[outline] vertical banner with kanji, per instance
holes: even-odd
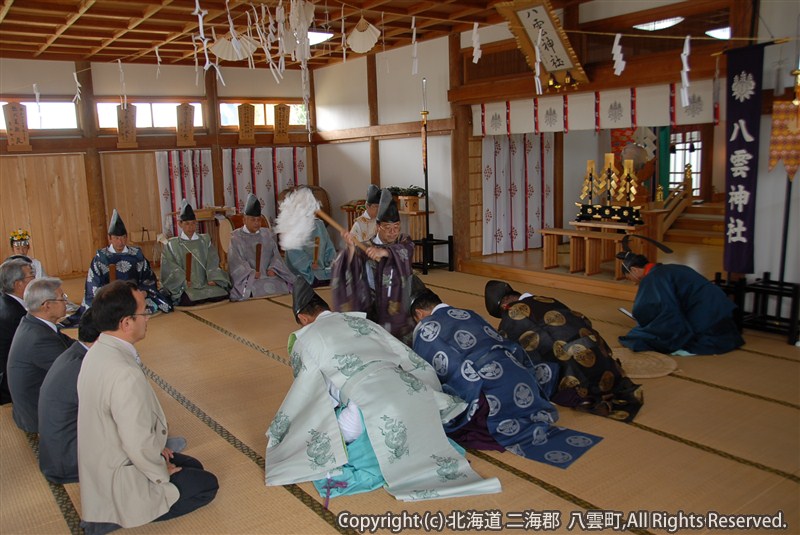
[[[726,135],[727,139],[726,178],[726,227],[723,270],[738,273],[754,273],[754,251],[756,192],[761,104],[761,93],[764,44],[730,50],[728,54],[727,103],[727,114]]]

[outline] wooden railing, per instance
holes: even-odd
[[[663,200],[657,200],[651,203],[651,210],[655,210],[660,213],[661,219],[655,238],[659,241],[663,241],[663,235],[686,209],[691,206],[693,195],[692,173],[690,163],[685,166],[684,181],[676,184],[670,191],[669,195]]]

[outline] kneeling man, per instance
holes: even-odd
[[[161,277],[163,286],[170,293],[174,305],[189,306],[224,300],[228,297],[228,291],[231,285],[228,275],[219,265],[219,255],[208,234],[197,234],[197,220],[193,209],[184,198],[179,216],[181,231],[180,236],[169,239],[162,253]]]
[[[443,393],[433,370],[427,363],[362,313],[334,313],[301,277],[296,282],[293,293],[293,309],[296,319],[303,327],[290,336],[289,349],[295,380],[269,428],[266,458],[266,485],[283,485],[312,480],[334,495],[369,491],[382,486],[398,499],[410,501],[500,492],[497,478],[483,479],[471,469],[466,459],[446,438],[442,424],[465,409],[464,401]]]

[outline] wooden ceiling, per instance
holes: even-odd
[[[0,10],[0,56],[11,58],[106,62],[119,60],[129,63],[156,63],[156,45],[163,64],[194,64],[194,47],[191,35],[199,33],[198,17],[192,14],[195,10],[195,0],[5,0]],[[477,22],[482,26],[504,21],[492,6],[496,1],[481,0],[435,1],[403,0],[347,0],[345,5],[335,0],[312,0],[315,5],[315,25],[318,29],[327,26],[336,35],[327,42],[313,47],[310,68],[341,60],[341,31],[343,15],[348,35],[362,16],[384,33],[374,50],[390,49],[410,44],[412,40],[411,17],[416,17],[417,40],[426,40],[468,30]],[[208,11],[203,24],[205,35],[211,39],[213,29],[219,39],[229,34],[229,25],[225,0],[198,0],[202,9]],[[230,0],[229,7],[237,32],[247,32],[247,11],[253,19],[253,3],[261,16],[261,2]],[[259,48],[255,61],[265,67],[265,54]],[[274,17],[278,1],[264,2]],[[282,3],[288,16],[290,2],[286,0]],[[205,61],[200,51],[201,64]]]
[[[192,37],[199,34],[198,17],[193,14],[196,0],[4,0],[0,9],[0,56],[7,58],[76,61],[142,63],[157,63],[156,46],[163,65],[177,64],[194,65],[195,47]],[[387,50],[408,45],[412,42],[412,17],[416,17],[416,39],[423,41],[471,30],[475,22],[485,26],[505,22],[493,7],[502,0],[345,0],[311,0],[315,5],[315,27],[331,29],[335,36],[330,41],[312,47],[311,69],[342,60],[342,18],[348,35],[362,16],[383,32],[373,51]],[[714,25],[731,0],[696,0],[672,5],[660,11],[679,14],[681,10],[689,11],[701,27]],[[199,0],[201,8],[207,11],[203,26],[206,36],[211,38],[213,29],[218,39],[228,35],[229,25],[225,0]],[[248,11],[253,17],[253,3],[261,11],[261,3],[238,0],[229,0],[229,6],[237,32],[246,32]],[[604,32],[629,30],[631,21],[645,22],[653,19],[645,12],[619,17],[621,27],[615,28],[606,20],[601,24]],[[550,0],[554,8],[574,8],[588,0]],[[265,55],[260,47],[254,57],[256,66],[266,67]],[[268,0],[265,4],[274,16],[278,0]],[[224,61],[224,65],[246,66],[246,62]],[[197,58],[202,66],[205,61],[201,44]],[[695,23],[692,29],[680,27],[679,31],[700,31]],[[581,45],[584,54],[596,47]],[[283,5],[288,15],[290,1],[284,0]],[[588,24],[586,30],[597,29],[597,24]],[[699,10],[698,5],[707,5],[709,9]],[[287,67],[297,67],[289,61]]]

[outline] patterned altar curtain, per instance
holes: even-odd
[[[262,207],[262,212],[273,224],[277,213],[277,195],[286,188],[308,184],[306,147],[262,147],[255,148],[223,149],[223,176],[225,205],[236,208],[236,213],[241,213],[248,194],[253,193],[258,197]]]
[[[484,137],[482,141],[483,255],[537,248],[542,247],[542,237],[536,230],[553,227],[553,133],[536,134],[527,133]]]
[[[162,231],[167,238],[178,235],[177,216],[174,212],[179,212],[183,197],[195,208],[200,208],[214,205],[214,197],[212,167],[211,162],[211,151],[207,149],[199,150],[186,150],[160,151],[155,153],[157,172],[157,178],[160,195],[160,209],[162,225]]]

